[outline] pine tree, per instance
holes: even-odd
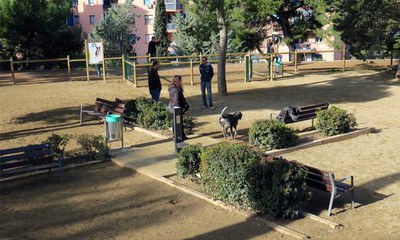
[[[166,13],[166,9],[164,0],[157,0],[155,12],[155,19],[154,28],[155,36],[160,43],[157,47],[157,56],[167,56],[168,54],[168,47],[170,43],[168,37],[166,23],[167,25]]]

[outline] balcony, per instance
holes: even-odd
[[[176,31],[177,29],[176,25],[172,23],[167,23],[167,27],[166,25],[167,29],[167,31]]]
[[[166,11],[179,11],[183,10],[183,5],[180,3],[165,3]]]

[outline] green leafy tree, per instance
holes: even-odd
[[[70,29],[65,24],[66,19],[71,13],[70,7],[73,0],[0,0],[0,40],[4,48],[9,50],[2,53],[4,58],[13,56],[17,52],[22,53],[25,58],[35,59],[42,58],[51,58],[69,55],[79,55],[83,45],[81,39],[81,29],[74,28]]]
[[[107,56],[112,56],[119,55],[123,54],[125,50],[129,49],[129,45],[128,40],[129,35],[136,31],[135,25],[135,16],[132,11],[133,7],[129,2],[124,4],[116,4],[109,8],[107,13],[102,20],[97,23],[94,28],[93,32],[90,34],[89,39],[98,41],[103,38],[106,50],[108,51],[105,51]]]
[[[330,0],[328,2],[331,9],[331,13],[333,17],[334,29],[340,32],[342,40],[350,46],[351,53],[357,57],[363,59],[373,57],[381,57],[396,48],[396,44],[400,44],[400,2],[397,0]]]
[[[156,49],[157,49],[157,56],[167,56],[168,54],[168,47],[170,43],[169,38],[168,40],[167,28],[166,23],[167,25],[166,12],[165,4],[164,0],[158,0],[156,4],[155,11],[155,17],[154,28],[155,36],[160,43],[159,44]]]

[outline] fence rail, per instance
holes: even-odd
[[[140,74],[138,69],[151,67],[151,63],[154,59],[160,61],[160,66],[185,66],[189,67],[191,85],[194,85],[194,65],[200,63],[200,59],[204,56],[209,58],[209,63],[218,63],[218,54],[209,54],[205,55],[199,54],[194,54],[186,56],[167,56],[163,57],[137,56],[104,57],[102,62],[103,70],[103,80],[106,81],[105,70],[105,61],[121,61],[122,71],[122,79],[129,80],[133,77],[133,82],[135,86],[138,86],[138,77]],[[274,53],[227,53],[226,56],[226,62],[243,64],[244,68],[244,81],[252,81],[253,73],[252,63],[254,59],[264,60],[268,63],[273,61],[276,56],[288,55],[290,65],[294,67],[294,73],[296,74],[299,70],[299,64],[303,61],[299,61],[299,57],[303,54],[341,53],[341,60],[337,61],[341,63],[342,72],[346,70],[346,53],[345,48],[341,50],[313,51],[294,51]],[[86,77],[86,81],[90,80],[88,57],[81,59],[70,59],[70,55],[65,58],[15,61],[11,58],[0,61],[3,64],[8,62],[10,66],[13,84],[16,84],[15,72],[16,66],[23,64],[27,64],[57,62],[65,62],[67,67],[68,81],[71,81],[71,63],[85,63]],[[270,80],[274,80],[274,64],[268,64],[268,77]]]

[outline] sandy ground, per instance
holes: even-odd
[[[185,94],[191,107],[190,114],[197,117],[198,126],[197,133],[221,139],[218,116],[223,107],[228,106],[228,111],[242,111],[244,116],[239,125],[239,141],[247,141],[248,129],[255,120],[269,117],[270,112],[278,112],[285,105],[303,105],[327,101],[355,113],[360,127],[374,127],[374,133],[348,140],[290,153],[283,157],[335,172],[338,178],[351,174],[355,176],[356,194],[356,208],[350,211],[348,197],[341,198],[334,204],[334,214],[330,219],[344,224],[342,229],[331,230],[312,221],[303,219],[281,223],[307,234],[316,239],[398,239],[400,235],[400,198],[398,192],[400,185],[400,157],[398,139],[400,132],[399,122],[400,114],[400,82],[394,78],[396,71],[353,70],[355,71],[309,73],[286,77],[276,81],[228,82],[228,96],[221,97],[214,93],[215,110],[201,109],[201,99],[199,86],[185,85]],[[93,238],[144,239],[274,239],[281,236],[260,223],[249,221],[233,213],[229,213],[141,175],[107,164],[67,171],[65,181],[61,183],[52,178],[31,178],[1,184],[1,217],[0,238],[67,239]],[[43,141],[52,133],[78,135],[84,133],[103,135],[103,126],[95,121],[88,122],[83,126],[78,125],[80,103],[87,103],[93,107],[95,97],[110,99],[117,97],[126,100],[142,96],[150,97],[146,87],[135,88],[130,84],[117,80],[110,81],[70,82],[34,81],[11,86],[8,77],[0,74],[0,97],[1,101],[0,130],[0,148],[16,147]],[[308,208],[311,212],[325,217],[330,196],[316,192],[317,197]],[[124,134],[128,146],[156,140],[152,137],[133,130]],[[310,121],[291,125],[295,128],[310,127]],[[161,101],[167,103],[168,95],[165,84]],[[67,150],[77,149],[73,139]]]

